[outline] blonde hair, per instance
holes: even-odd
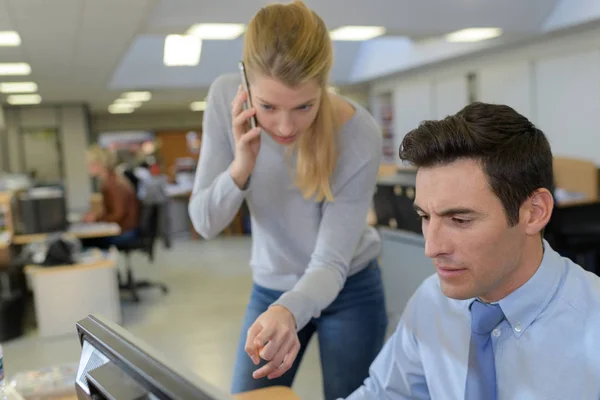
[[[250,22],[245,36],[243,59],[250,77],[257,75],[269,77],[280,81],[287,86],[294,87],[314,79],[321,88],[320,106],[310,130],[302,135],[292,149],[297,151],[295,182],[306,199],[314,196],[316,201],[333,201],[330,180],[337,162],[336,134],[339,127],[327,89],[329,76],[333,61],[332,45],[328,30],[323,20],[300,0],[297,0],[290,4],[272,4],[261,9]]]
[[[87,161],[97,163],[101,165],[108,170],[112,172],[115,168],[117,163],[116,155],[114,153],[107,150],[96,144],[89,147],[86,153]]]

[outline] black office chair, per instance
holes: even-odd
[[[130,292],[135,302],[139,302],[138,289],[151,288],[160,288],[164,294],[168,294],[168,289],[166,285],[160,282],[142,281],[137,281],[134,279],[130,256],[133,251],[139,251],[147,254],[150,262],[154,262],[154,245],[158,232],[160,210],[160,206],[153,205],[149,206],[142,205],[140,215],[139,236],[129,242],[116,246],[118,250],[124,254],[126,261],[127,277],[127,281],[123,283],[119,273],[119,286],[121,290],[126,290]]]

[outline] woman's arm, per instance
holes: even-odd
[[[206,110],[204,114],[201,150],[192,195],[188,206],[188,210],[194,227],[198,233],[207,239],[214,237],[230,224],[242,204],[245,192],[234,183],[229,170],[234,157],[233,148],[227,137],[232,135],[231,106],[226,99],[230,84],[227,77],[220,77],[212,84],[208,94]]]
[[[347,154],[344,167],[338,173],[343,179],[334,185],[334,202],[323,204],[323,211],[316,244],[308,268],[293,289],[283,294],[274,304],[284,306],[295,316],[298,331],[312,319],[319,316],[322,310],[332,303],[345,284],[350,264],[353,258],[366,225],[366,217],[372,202],[380,161],[380,147],[376,136],[372,136],[374,142],[362,147],[364,152],[359,158],[354,154]]]

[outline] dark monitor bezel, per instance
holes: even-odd
[[[140,385],[158,399],[171,400],[227,400],[232,398],[194,376],[188,371],[177,369],[152,350],[144,343],[119,326],[98,316],[91,315],[79,321],[76,325],[81,347],[87,341]]]

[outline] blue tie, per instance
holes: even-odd
[[[474,301],[471,306],[471,315],[472,319],[471,328],[471,336],[467,378],[465,400],[497,400],[495,361],[494,354],[490,332],[504,319],[504,315],[499,305],[495,304],[486,304],[479,301]]]

